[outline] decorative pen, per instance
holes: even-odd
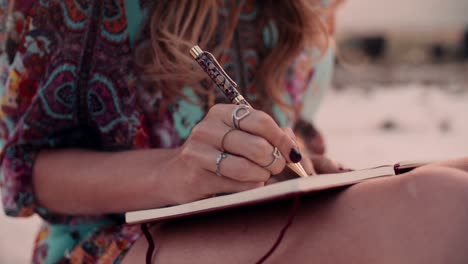
[[[216,85],[231,102],[238,105],[246,105],[251,107],[249,103],[245,99],[236,89],[237,85],[227,74],[222,67],[211,53],[201,50],[199,46],[196,45],[190,49],[190,54],[213,81]],[[287,166],[297,174],[302,177],[309,177],[300,163],[287,163]]]

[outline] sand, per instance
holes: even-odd
[[[462,156],[468,154],[468,121],[466,115],[468,111],[468,91],[453,93],[446,89],[417,85],[408,85],[395,87],[377,87],[370,89],[349,88],[339,91],[331,90],[325,98],[321,108],[316,117],[318,127],[325,133],[328,150],[328,155],[350,167],[361,168],[404,160],[424,159],[436,160]],[[25,219],[12,219],[0,214],[0,263],[11,264],[28,263],[35,233],[41,221],[36,217]]]
[[[353,168],[361,168],[404,160],[422,159],[437,160],[468,155],[468,119],[466,115],[468,111],[468,89],[451,89],[447,88],[441,89],[436,86],[406,85],[395,87],[376,87],[370,90],[356,89],[349,89],[339,92],[333,91],[329,93],[318,113],[316,119],[317,124],[325,134],[329,156]]]

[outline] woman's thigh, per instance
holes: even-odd
[[[339,191],[333,191],[301,197],[299,210],[283,241],[269,260],[268,263],[429,263],[467,263],[468,254],[468,173],[457,169],[437,168],[420,169],[406,175],[373,180]],[[292,207],[292,201],[282,201],[262,205],[167,222],[155,239],[158,249],[155,257],[156,263],[254,263],[264,255],[274,243],[281,229],[286,223]],[[147,243],[142,237],[132,249],[124,261],[130,263],[143,262]]]

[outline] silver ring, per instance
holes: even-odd
[[[277,147],[274,147],[273,154],[272,152],[273,158],[273,160],[268,164],[264,166],[261,166],[266,169],[267,169],[271,167],[274,163],[277,160],[281,158],[281,154]]]
[[[221,151],[225,152],[224,143],[226,138],[228,134],[238,129],[234,128],[230,128],[223,136],[221,140]]]
[[[246,105],[240,104],[241,105],[237,105],[233,111],[232,114],[233,123],[234,127],[240,130],[240,121],[246,117],[250,114],[250,107]],[[244,113],[240,113],[241,110],[245,110],[245,112]]]
[[[220,152],[217,157],[216,160],[216,170],[215,172],[217,176],[223,176],[220,172],[220,164],[223,159],[227,158],[227,153],[223,152]]]

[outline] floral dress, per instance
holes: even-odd
[[[0,18],[4,21],[0,39],[3,45],[0,55],[0,90],[1,94],[0,133],[2,152],[0,186],[4,211],[8,216],[23,217],[39,214],[44,220],[36,239],[32,263],[119,263],[128,250],[141,235],[140,226],[123,224],[123,215],[59,215],[50,213],[36,203],[31,184],[33,166],[39,151],[49,148],[82,148],[105,151],[115,151],[146,148],[169,148],[178,146],[186,139],[194,125],[202,119],[207,109],[203,104],[194,104],[181,98],[170,104],[163,101],[160,93],[143,89],[133,57],[138,48],[149,40],[144,25],[149,13],[149,1],[139,0],[107,0],[97,1],[75,0],[0,0]],[[277,34],[273,21],[259,28],[257,21],[258,6],[256,1],[247,1],[240,16],[233,45],[228,51],[231,56],[225,66],[234,79],[241,84],[249,100],[255,100],[257,95],[252,75],[263,51],[274,45]],[[313,63],[310,55],[317,52],[312,47],[299,56],[291,66],[285,79],[285,98],[298,107],[296,119],[290,119],[276,106],[272,111],[277,121],[282,125],[290,125],[299,119],[311,122],[318,103],[331,77],[333,57],[331,48],[318,63]],[[203,102],[189,87],[184,87],[183,92],[190,98]],[[228,13],[227,4],[220,0],[219,16],[224,16]]]

